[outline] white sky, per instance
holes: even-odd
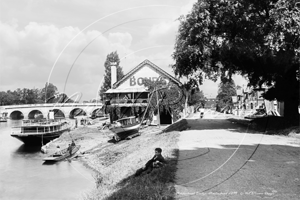
[[[0,0],[0,91],[13,90],[20,88],[42,88],[48,80],[59,88],[60,93],[64,91],[69,97],[78,92],[82,93],[82,100],[88,100],[96,97],[104,74],[104,64],[107,54],[113,51],[117,51],[121,59],[121,65],[125,73],[146,59],[173,75],[172,70],[168,65],[174,62],[171,57],[174,48],[175,38],[177,32],[179,16],[188,12],[196,0],[92,0],[24,0],[20,1],[14,0]],[[207,96],[217,96],[218,83],[210,81],[205,81],[202,89]],[[235,77],[236,84],[242,85],[246,83],[244,79]]]

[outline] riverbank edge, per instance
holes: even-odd
[[[149,126],[142,130],[141,136],[115,144],[109,142],[112,135],[107,131],[101,131],[97,128],[99,124],[97,123],[92,126],[79,126],[76,130],[73,126],[70,132],[66,133],[56,140],[52,142],[52,147],[61,146],[67,146],[71,139],[74,139],[77,144],[82,146],[79,154],[73,159],[81,163],[86,168],[91,171],[93,177],[95,182],[94,188],[91,188],[91,191],[83,194],[83,199],[99,199],[108,198],[109,196],[122,189],[119,184],[121,182],[132,176],[132,175],[136,170],[144,165],[154,154],[154,148],[159,147],[163,148],[163,154],[165,158],[172,161],[172,167],[176,169],[176,163],[174,166],[174,161],[178,159],[178,154],[174,153],[174,152],[178,151],[178,141],[179,131],[188,129],[187,116],[170,125],[164,126]],[[123,168],[123,164],[125,166],[120,176],[119,173],[117,178],[112,178],[109,174],[108,168],[111,167],[117,170],[119,166]],[[174,183],[167,183],[167,189],[172,189],[169,191],[175,191]],[[120,150],[126,152],[124,157],[114,156],[120,154]],[[126,158],[131,159],[129,160],[135,159],[129,163],[126,163]],[[104,190],[107,192],[99,192],[99,190]],[[127,147],[132,145],[131,149]],[[175,182],[175,180],[170,180],[171,182]],[[113,162],[110,161],[111,158]]]
[[[103,199],[110,198],[110,196],[116,194],[120,195],[124,191],[124,187],[128,187],[127,183],[120,186],[122,182],[130,179],[136,170],[143,166],[154,154],[154,148],[159,147],[163,148],[163,154],[166,159],[171,160],[178,160],[178,155],[173,152],[179,149],[177,144],[179,133],[174,131],[173,132],[163,133],[162,130],[154,131],[151,133],[145,133],[138,137],[131,140],[125,142],[119,145],[114,146],[110,151],[114,154],[118,153],[120,149],[122,149],[124,145],[131,146],[130,150],[125,150],[128,154],[124,157],[117,159],[110,165],[110,169],[108,170],[103,169],[101,164],[94,165],[94,159],[99,153],[94,153],[90,154],[88,159],[80,159],[84,166],[93,171],[96,185],[96,188],[92,190],[87,194],[85,194],[84,199],[86,200],[99,199]],[[165,187],[174,191],[175,191],[174,183],[167,183]],[[138,192],[135,194],[141,194],[144,192]],[[129,160],[131,161],[125,162],[123,161]],[[118,177],[114,177],[115,173]],[[100,160],[105,162],[105,159]],[[113,174],[109,173],[113,171]],[[101,168],[99,171],[99,167]],[[121,193],[117,192],[120,191]]]
[[[112,135],[107,131],[99,131],[96,124],[92,126],[81,126],[75,129],[73,127],[70,132],[66,132],[57,139],[49,144],[48,153],[49,154],[56,150],[57,146],[64,148],[74,139],[76,144],[81,145],[80,151],[78,155],[68,161],[77,161],[90,171],[95,183],[93,188],[81,195],[81,199],[102,199],[107,198],[115,192],[123,188],[117,183],[119,183],[132,175],[136,170],[144,165],[153,155],[155,147],[161,147],[163,150],[163,155],[166,159],[177,160],[177,157],[174,157],[174,152],[178,147],[177,142],[179,134],[173,130],[169,132],[163,132],[165,128],[178,124],[178,122],[172,125],[166,126],[150,126],[142,130],[141,136],[136,137],[130,140],[126,140],[116,144],[111,143],[110,140]],[[122,168],[119,174],[113,176],[112,171],[117,171]],[[170,188],[174,187],[169,184],[167,184],[169,189]],[[130,162],[126,162],[126,160],[130,160]]]

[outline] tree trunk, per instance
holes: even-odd
[[[298,109],[299,103],[299,80],[298,82],[297,77],[296,73],[297,67],[296,69],[292,69],[286,73],[285,78],[285,84],[286,84],[284,88],[282,88],[286,93],[286,97],[284,100],[284,116],[292,125],[299,126],[299,113]]]
[[[186,94],[185,104],[184,109],[184,117],[187,117],[187,108],[189,95],[189,91],[185,90]]]
[[[284,103],[284,118],[286,118],[288,122],[295,126],[299,126],[299,113],[298,109],[299,101],[291,100],[285,100]]]
[[[283,76],[278,78],[275,83],[274,87],[270,88],[264,95],[264,99],[265,98],[269,100],[274,100],[275,98],[279,101],[283,101],[284,103],[284,117],[286,120],[287,124],[292,125],[299,126],[299,113],[298,109],[299,103],[299,81],[297,78],[296,72],[297,68],[292,68],[292,69],[286,72]]]

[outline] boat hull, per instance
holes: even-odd
[[[68,129],[61,130],[53,133],[37,134],[31,134],[25,133],[27,134],[22,133],[18,134],[11,134],[11,136],[16,138],[23,142],[26,145],[40,145],[45,144],[56,138],[57,138],[64,132],[69,130],[71,128],[66,128]]]
[[[115,127],[110,129],[115,135],[116,136],[121,139],[124,139],[129,136],[133,134],[138,133],[140,125],[141,124],[137,124],[133,125],[129,127]]]
[[[71,155],[69,152],[67,148],[62,150],[61,152],[57,152],[53,154],[48,157],[47,157],[42,160],[49,162],[55,162],[63,160],[69,157],[74,155],[80,148],[81,147],[80,145],[76,145],[72,150]],[[60,154],[61,153],[63,154]]]

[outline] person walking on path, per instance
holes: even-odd
[[[202,107],[199,109],[200,113],[200,118],[203,118],[205,109]]]

